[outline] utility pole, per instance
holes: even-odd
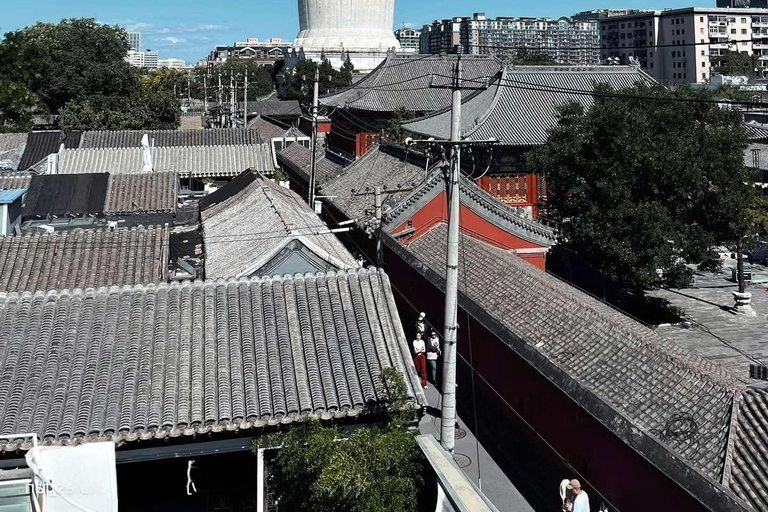
[[[488,83],[480,87],[464,87],[462,81],[462,62],[459,54],[455,67],[451,85],[433,85],[434,78],[430,76],[430,87],[452,90],[451,140],[445,141],[406,139],[406,145],[421,144],[429,146],[441,146],[450,148],[449,159],[449,168],[446,178],[446,192],[448,203],[448,236],[446,252],[446,283],[444,315],[443,380],[441,420],[441,446],[452,455],[455,446],[456,404],[456,372],[458,325],[458,293],[460,212],[461,147],[465,145],[472,146],[484,146],[498,144],[497,140],[475,141],[461,141],[461,128],[462,90],[476,90],[487,89]]]
[[[456,367],[458,323],[457,319],[458,301],[459,218],[460,208],[460,193],[459,189],[461,149],[459,145],[452,145],[450,157],[450,173],[448,181],[448,233],[446,263],[446,294],[444,314],[443,385],[443,403],[441,413],[441,444],[449,453],[453,453],[455,441],[456,405]],[[457,60],[454,74],[451,125],[451,142],[460,142],[461,138],[462,76],[461,54]]]
[[[204,105],[204,113],[206,117],[208,114],[208,110],[207,79],[207,74],[206,72],[203,76],[204,82],[204,99],[203,97]]]
[[[191,104],[191,72],[188,72],[187,80],[188,84],[188,101],[187,106],[190,106]]]
[[[317,144],[317,130],[319,103],[319,68],[315,70],[314,85],[313,103],[312,110],[312,133],[311,156],[311,162],[309,186],[308,197],[309,206],[314,210],[315,209],[316,179],[316,166],[317,160],[316,156]]]
[[[376,263],[378,267],[382,266],[384,261],[383,252],[382,227],[382,204],[383,200],[382,193],[382,186],[375,186],[375,217],[377,222],[376,225]]]
[[[223,87],[221,81],[221,70],[219,67],[218,74],[218,90],[217,94],[218,120],[218,127],[224,127],[223,101]]]
[[[230,128],[234,128],[235,108],[235,85],[233,73],[231,71],[230,76],[230,99],[229,120],[229,124],[228,122]]]
[[[247,128],[248,122],[248,69],[246,65],[245,75],[244,98],[244,108],[243,115],[244,127]]]

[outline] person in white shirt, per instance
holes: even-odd
[[[434,385],[437,386],[436,374],[437,376],[437,366],[438,356],[441,354],[440,343],[437,332],[433,330],[427,342],[427,347],[426,358],[429,371],[429,375]]]
[[[426,319],[425,321],[426,314],[423,312],[421,312],[418,319],[416,323],[416,332],[422,335],[422,339],[426,339]]]
[[[564,511],[571,512],[590,512],[589,498],[586,491],[582,490],[580,482],[576,479],[572,479],[568,484],[567,489],[572,492],[574,497],[572,502],[566,499],[563,507]]]
[[[412,342],[414,353],[414,362],[417,373],[420,378],[422,386],[426,389],[427,385],[426,368],[425,356],[426,346],[421,334],[422,333],[416,333],[416,339]]]

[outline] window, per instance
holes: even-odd
[[[686,79],[687,79],[687,73],[683,73],[683,78]]]
[[[741,18],[741,23],[747,23],[747,19],[745,18]]]
[[[736,29],[734,28],[732,28],[730,32],[732,34],[736,34]]]
[[[702,73],[702,79],[706,79],[706,73]]]
[[[702,17],[704,16],[700,17],[700,22],[704,22],[704,17]]]
[[[704,56],[705,56],[705,50],[701,50],[701,55]]]
[[[683,28],[681,31],[682,36],[683,35],[685,34],[685,30]]]
[[[682,57],[685,57],[686,55],[685,50],[683,50],[682,55]]]
[[[677,79],[677,73],[673,73],[673,78],[676,79]]]
[[[654,67],[654,63],[652,61],[650,64],[650,68],[653,68]]]
[[[747,29],[741,29],[741,34],[747,34]]]
[[[704,27],[700,28],[700,33],[703,34],[704,32],[704,28],[702,28]]]
[[[701,67],[704,68],[706,67],[706,61],[705,61],[701,63]]]

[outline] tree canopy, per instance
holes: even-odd
[[[134,68],[125,60],[128,48],[124,29],[101,24],[89,18],[63,20],[57,24],[40,23],[6,34],[0,43],[0,107],[0,124],[20,130],[28,130],[34,113],[53,114],[64,113],[64,126],[88,129],[109,128],[131,128],[140,129],[178,127],[179,103],[173,92],[143,80],[141,71]]]
[[[287,433],[269,438],[270,446],[281,446],[275,462],[273,487],[281,510],[324,512],[411,512],[417,510],[418,489],[422,481],[423,457],[414,438],[414,433],[407,429],[409,414],[402,411],[406,389],[403,379],[393,368],[386,368],[382,374],[382,396],[389,396],[388,420],[381,426],[359,428],[346,438],[337,429],[323,427],[316,421],[293,427]]]
[[[335,69],[326,58],[319,64],[309,59],[300,59],[292,70],[283,71],[284,81],[284,87],[281,95],[283,99],[291,99],[312,103],[315,71],[319,69],[319,92],[321,96],[351,85],[354,71],[354,66],[348,58],[339,70]]]
[[[685,263],[699,264],[704,268],[715,268],[719,262],[714,247],[722,241],[740,240],[754,231],[754,210],[759,207],[752,172],[743,165],[747,140],[740,113],[703,100],[711,100],[710,93],[681,88],[670,91],[658,85],[638,85],[618,92],[622,96],[636,96],[641,98],[616,97],[608,86],[599,86],[597,91],[608,95],[596,97],[593,108],[586,109],[576,102],[561,107],[559,124],[551,130],[546,144],[528,154],[531,171],[547,176],[548,203],[561,228],[561,244],[583,255],[609,277],[620,283],[640,288],[663,286],[683,287],[689,283],[689,272]]]

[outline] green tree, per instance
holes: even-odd
[[[528,154],[530,171],[547,176],[549,204],[561,225],[561,244],[579,253],[615,281],[640,289],[662,286],[682,287],[689,284],[690,274],[685,263],[698,264],[705,268],[715,268],[719,262],[713,247],[721,241],[742,239],[754,229],[750,211],[757,206],[753,177],[743,161],[747,140],[739,112],[720,108],[714,103],[675,100],[710,100],[711,94],[680,87],[672,92],[660,86],[638,85],[618,92],[623,96],[643,96],[642,100],[606,96],[596,97],[594,106],[588,110],[574,102],[561,107],[559,124],[550,131],[547,143]],[[598,93],[615,93],[609,86],[598,86]]]
[[[512,57],[511,63],[514,65],[556,65],[555,60],[545,53],[537,50],[521,49],[516,51]]]
[[[410,512],[416,510],[418,489],[422,482],[423,457],[411,431],[407,429],[408,421],[414,416],[404,408],[406,401],[406,386],[401,376],[391,367],[382,372],[381,396],[389,397],[385,411],[390,419],[383,425],[357,429],[344,439],[335,428],[325,428],[315,421],[296,426],[284,434],[271,437],[268,442],[270,446],[281,446],[275,463],[274,486],[281,509],[300,512]]]
[[[326,58],[319,65],[313,61],[305,59],[299,60],[294,68],[288,71],[283,71],[285,83],[281,98],[298,100],[307,103],[311,103],[313,95],[315,71],[319,70],[319,95],[325,95],[351,85],[354,67],[348,57],[340,70],[336,70]]]
[[[752,78],[756,77],[757,61],[757,57],[746,52],[730,51],[726,51],[723,55],[712,59],[714,60],[712,72],[732,76],[746,76]]]
[[[403,143],[405,136],[405,132],[402,127],[402,124],[416,117],[416,114],[401,107],[395,110],[388,122],[386,131],[392,141],[398,143]]]

